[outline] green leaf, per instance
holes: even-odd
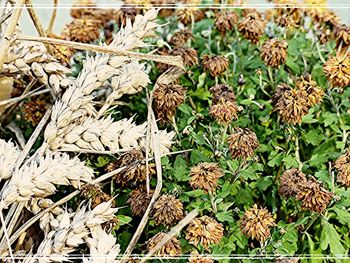
[[[117,215],[118,222],[118,226],[121,226],[129,223],[130,221],[131,223],[132,218],[124,215]]]
[[[174,165],[174,175],[177,180],[182,181],[187,181],[189,178],[189,176],[187,168],[187,164],[185,160],[184,160],[182,156],[178,155],[175,160]]]
[[[337,115],[335,113],[325,112],[322,115],[323,118],[323,122],[326,127],[336,122],[337,122]]]
[[[294,74],[299,74],[300,72],[300,67],[293,61],[292,57],[288,56],[286,60],[286,65],[291,69]]]
[[[341,238],[337,232],[332,224],[325,220],[322,220],[322,222],[323,228],[321,234],[320,247],[324,252],[329,246],[331,254],[336,255],[346,255],[346,250],[343,246],[341,242],[340,243]]]
[[[312,129],[314,130],[311,130],[304,136],[306,140],[306,142],[315,146],[321,143],[324,139],[325,138],[324,135],[317,130],[316,129]]]
[[[225,212],[220,212],[216,214],[216,219],[217,217],[218,221],[223,222],[233,222],[233,217],[232,212],[227,212],[227,211]]]
[[[335,207],[331,209],[337,214],[338,217],[336,218],[339,219],[339,222],[345,225],[350,223],[350,213],[348,211]]]

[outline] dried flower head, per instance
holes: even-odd
[[[145,188],[139,188],[132,191],[131,192],[127,201],[130,207],[133,214],[137,216],[142,216],[145,212],[148,206],[154,192],[152,189],[148,194]]]
[[[322,187],[322,185],[313,178],[310,178],[307,182],[300,190],[297,195],[297,199],[301,201],[303,210],[304,209],[309,210],[321,213],[326,209],[330,202],[333,196],[333,194]]]
[[[295,258],[279,258],[274,261],[276,263],[297,263],[299,262],[299,258],[297,257]]]
[[[182,202],[178,199],[174,198],[176,197],[172,195],[162,195],[157,201],[154,205],[154,209],[153,214],[155,221],[156,225],[158,225],[162,224],[166,226],[171,226],[175,224],[183,218],[183,206]]]
[[[70,14],[73,18],[80,18],[87,15],[92,15],[96,9],[96,5],[95,1],[91,0],[77,0],[79,1],[75,1],[75,2],[71,9]]]
[[[202,10],[195,7],[185,7],[187,8],[183,8],[177,9],[176,13],[179,20],[185,25],[191,24],[193,22],[197,22],[204,18],[205,15],[203,11]]]
[[[170,51],[169,55],[176,56],[181,56],[184,62],[185,66],[191,67],[197,65],[198,65],[198,57],[197,52],[196,50],[192,48],[180,47],[175,47],[174,49]]]
[[[280,179],[280,185],[278,190],[279,194],[285,197],[287,197],[296,196],[296,195],[300,190],[307,182],[307,179],[304,173],[295,168],[291,168],[293,169],[286,170],[283,174]]]
[[[228,137],[229,148],[231,155],[233,159],[248,159],[246,158],[251,157],[254,155],[254,151],[259,145],[259,143],[256,135],[254,132],[247,128],[242,128],[236,127],[235,132]]]
[[[105,170],[109,172],[121,167],[126,166],[128,167],[114,176],[114,180],[123,187],[127,185],[136,186],[146,180],[146,176],[147,172],[145,159],[141,150],[135,149],[123,155],[118,159],[114,162],[109,164]],[[152,163],[148,163],[148,170],[149,176],[155,175],[155,165]]]
[[[335,39],[337,42],[337,46],[343,45],[342,46],[345,48],[349,46],[350,46],[350,26],[343,24],[337,24],[334,29],[334,33]]]
[[[257,12],[251,12],[239,23],[238,28],[239,32],[247,39],[251,41],[252,43],[256,44],[259,40],[262,35],[263,35],[265,28],[265,22],[262,18],[260,14]]]
[[[277,24],[283,27],[290,28],[294,28],[299,27],[302,21],[302,10],[294,6],[298,4],[299,3],[295,0],[279,0],[274,2],[278,4],[283,6],[276,8],[275,18]]]
[[[258,208],[257,204],[253,204],[255,205],[251,209],[246,210],[244,215],[239,222],[242,232],[246,235],[261,242],[265,241],[270,235],[270,228],[276,226],[275,220],[270,212],[265,208]]]
[[[328,79],[332,84],[335,87],[343,88],[350,85],[350,55],[345,55],[340,53],[335,56],[331,56],[324,65],[323,68],[325,74],[328,78]]]
[[[115,20],[119,28],[124,27],[125,27],[126,23],[126,22],[128,19],[133,23],[137,14],[139,14],[139,9],[131,6],[129,5],[123,5],[120,9],[116,11],[115,16]]]
[[[199,255],[198,251],[194,251],[193,253],[192,251],[188,260],[189,263],[214,263],[214,261],[210,256],[204,255]]]
[[[101,188],[101,186],[97,184],[86,184],[82,187],[81,191],[81,195],[85,198],[91,200],[91,204],[92,208],[94,208],[100,204],[104,202],[106,202],[112,199],[112,197],[104,192]],[[115,205],[114,199],[112,202],[112,207],[116,206]]]
[[[63,35],[67,37],[69,40],[74,41],[85,43],[88,43],[93,42],[99,38],[99,28],[98,21],[91,19],[87,17],[84,17],[80,19],[75,19],[69,24],[68,24],[63,33]]]
[[[279,94],[275,94],[273,99],[277,101],[274,106],[274,111],[277,111],[281,117],[283,122],[294,124],[301,124],[303,116],[307,114],[309,109],[309,104],[307,98],[307,94],[304,90],[296,89],[288,88],[290,89],[284,89],[288,86],[284,86],[283,89],[278,89],[275,91],[280,93]]]
[[[227,70],[229,65],[229,61],[226,57],[222,56],[214,56],[204,55],[202,58],[202,63],[204,70],[208,72],[214,77],[221,75]]]
[[[70,60],[74,53],[74,49],[67,46],[61,45],[50,45],[51,50],[53,54],[62,64],[67,65],[69,64]],[[50,34],[49,37],[59,39],[64,39],[64,37],[63,36],[59,36],[52,34]]]
[[[167,122],[172,119],[175,114],[176,110],[184,101],[185,96],[186,92],[186,89],[180,85],[174,84],[170,84],[168,85],[160,85],[155,89],[153,94],[154,98],[154,105],[156,114],[159,121],[163,124]]]
[[[209,89],[209,90],[212,95],[212,102],[213,104],[217,104],[222,102],[222,100],[227,101],[235,102],[236,100],[236,98],[232,88],[229,85],[225,84],[217,84]]]
[[[287,84],[283,83],[279,83],[271,99],[273,105],[276,105],[277,103],[284,93],[285,92],[290,90],[292,88]]]
[[[188,29],[184,29],[175,33],[172,36],[169,42],[172,45],[176,47],[180,46],[184,46],[187,42],[188,40],[192,39],[193,36],[191,31]]]
[[[234,27],[238,22],[239,18],[236,12],[234,11],[222,11],[217,13],[216,12],[215,26],[218,31],[223,35],[227,32],[230,31],[232,31]]]
[[[346,153],[342,155],[337,159],[335,163],[335,167],[338,171],[337,182],[338,182],[348,187],[350,186],[350,150],[348,150],[347,153]]]
[[[206,191],[213,192],[216,188],[218,184],[218,180],[222,175],[223,177],[223,172],[222,170],[217,163],[207,163],[205,162],[191,168],[190,174],[191,178],[189,183],[193,189],[202,189]]]
[[[287,55],[287,49],[288,45],[286,41],[284,40],[281,41],[277,39],[271,39],[266,41],[265,41],[261,48],[261,58],[263,59],[267,66],[275,67],[279,67],[280,65],[285,63]]]
[[[30,101],[23,104],[23,116],[25,120],[31,122],[34,127],[38,124],[45,113],[47,109],[48,103],[46,100],[37,98],[32,98]]]
[[[181,255],[181,245],[180,241],[177,238],[173,237],[169,241],[164,244],[156,253],[156,255],[161,256],[176,256]],[[147,242],[147,248],[148,250],[152,250],[161,240],[167,236],[167,234],[162,232],[160,232],[153,237],[148,241]]]
[[[311,75],[309,74],[305,74],[305,75],[300,77],[297,81],[296,84],[296,88],[300,89],[301,91],[305,91],[307,94],[306,99],[309,106],[311,107],[321,102],[323,98],[324,94],[324,92],[322,88],[317,85],[316,81],[313,80]]]
[[[186,239],[192,244],[196,246],[201,245],[208,251],[210,251],[210,246],[213,244],[219,244],[223,236],[224,230],[222,224],[217,222],[216,220],[211,218],[207,216],[202,216],[191,221],[187,229],[186,235]]]

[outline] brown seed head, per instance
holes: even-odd
[[[272,104],[274,105],[278,104],[277,103],[284,93],[285,92],[290,90],[292,88],[287,84],[283,83],[279,83],[273,95],[271,101],[272,99]]]
[[[99,26],[97,21],[89,18],[88,17],[84,17],[80,19],[75,19],[69,24],[67,26],[62,34],[62,35],[66,36],[69,40],[78,42],[87,43],[93,42],[99,38]]]
[[[333,194],[322,187],[323,186],[314,179],[315,178],[310,178],[304,186],[300,190],[297,195],[297,199],[301,201],[302,203],[302,208],[306,210],[309,210],[321,213],[326,209],[331,200],[333,196]]]
[[[338,182],[348,187],[350,186],[350,150],[348,150],[347,153],[346,153],[342,155],[336,160],[335,164],[335,168],[338,170],[337,181]]]
[[[126,22],[128,19],[133,23],[137,14],[139,14],[139,11],[140,9],[132,7],[133,6],[127,5],[123,5],[115,14],[115,20],[119,28],[121,27],[125,27],[126,23]]]
[[[163,124],[167,122],[172,119],[175,114],[177,108],[184,102],[186,91],[186,89],[180,85],[174,84],[167,85],[160,85],[155,89],[153,94],[154,98],[154,105],[156,114],[159,121]]]
[[[202,189],[206,191],[213,192],[214,192],[218,184],[218,180],[222,175],[223,177],[223,172],[222,170],[217,163],[207,163],[205,162],[191,168],[190,174],[191,178],[189,183],[193,189]]]
[[[304,90],[296,89],[291,89],[286,90],[281,94],[279,99],[277,100],[277,94],[275,97],[277,101],[276,103],[274,107],[274,111],[277,111],[281,117],[283,122],[294,124],[301,124],[303,116],[307,114],[309,109],[309,104],[307,98],[307,94]]]
[[[247,236],[253,239],[255,239],[261,242],[265,241],[270,235],[270,228],[276,226],[275,221],[270,212],[265,208],[258,208],[257,204],[254,204],[254,206],[246,211],[244,215],[239,222],[242,232]]]
[[[246,158],[251,157],[254,155],[254,151],[259,145],[259,143],[256,134],[249,129],[247,128],[241,128],[237,127],[236,129],[235,127],[235,132],[228,137],[227,142],[228,140],[229,148],[230,152],[233,159],[248,159]]]
[[[293,168],[285,171],[280,179],[280,183],[279,190],[278,189],[279,194],[285,197],[288,197],[295,196],[300,190],[307,182],[306,175],[297,169]]]
[[[184,62],[185,66],[191,67],[197,65],[198,65],[198,57],[197,52],[196,50],[192,48],[180,47],[175,47],[174,49],[170,51],[169,55],[176,56],[181,56]]]
[[[236,12],[234,11],[222,11],[217,13],[216,12],[215,26],[218,31],[223,35],[227,32],[230,31],[232,31],[234,27],[238,22],[239,18]]]
[[[37,98],[33,98],[28,102],[24,103],[22,107],[23,116],[25,120],[30,122],[34,126],[38,125],[41,119],[45,113],[47,109],[48,103],[46,100]]]
[[[298,4],[299,3],[295,0],[279,0],[274,2],[282,6],[277,8],[276,9],[275,18],[277,24],[283,27],[290,28],[295,28],[300,26],[302,21],[302,10],[294,6]]]
[[[265,28],[265,22],[262,18],[260,14],[257,12],[251,12],[239,23],[238,28],[239,32],[247,39],[251,41],[252,43],[256,44],[259,40],[262,35],[263,35]]]
[[[172,238],[156,252],[156,255],[161,256],[176,256],[181,255],[181,244],[179,240],[174,237]],[[153,249],[161,240],[167,236],[167,234],[166,233],[160,232],[153,237],[148,241],[147,242],[147,248],[149,251]]]
[[[306,75],[300,77],[297,81],[296,84],[296,88],[306,92],[306,99],[309,106],[311,107],[321,102],[323,98],[324,94],[324,92],[322,88],[317,85],[316,81],[313,80],[311,75],[309,74],[304,74]]]
[[[154,192],[152,189],[148,194],[147,191],[143,188],[139,188],[132,191],[131,192],[127,201],[133,214],[137,216],[143,216],[148,206]]]
[[[280,65],[285,63],[287,55],[287,49],[288,45],[286,41],[283,40],[281,41],[277,39],[271,39],[266,41],[265,41],[261,48],[261,58],[263,59],[267,66],[275,67],[279,67]]]
[[[199,254],[196,250],[195,252],[191,252],[188,262],[191,263],[214,263],[214,261],[210,256],[204,255],[199,255]]]
[[[100,204],[104,202],[106,202],[112,199],[112,197],[104,192],[101,188],[101,186],[97,184],[86,184],[82,187],[81,191],[81,195],[85,198],[91,200],[91,204],[92,208],[94,208]],[[112,202],[113,207],[115,204],[114,199]]]
[[[216,220],[211,218],[207,216],[203,216],[192,220],[187,229],[186,235],[186,239],[192,244],[196,246],[201,245],[208,251],[210,251],[210,246],[213,244],[219,244],[223,236],[224,230],[222,224],[217,222]]]
[[[185,25],[191,24],[193,20],[193,22],[197,22],[201,20],[205,17],[204,11],[195,7],[185,7],[187,8],[183,8],[177,9],[176,13],[179,20]]]
[[[350,46],[350,26],[343,24],[337,24],[334,29],[334,34],[337,45],[338,46],[342,45],[343,48],[348,48],[346,47]]]
[[[180,46],[184,46],[190,38],[191,40],[193,36],[191,31],[188,29],[184,29],[175,33],[171,38],[169,42],[172,45],[177,47]]]
[[[222,56],[214,56],[204,55],[202,58],[202,63],[204,70],[208,72],[214,77],[221,75],[227,70],[229,65],[229,61],[226,57]]]
[[[325,74],[328,78],[328,79],[332,84],[335,87],[343,88],[350,85],[350,55],[345,55],[340,53],[335,56],[331,56],[324,65],[323,68]]]
[[[162,195],[157,201],[154,206],[153,215],[156,225],[160,225],[161,224],[167,226],[172,226],[182,219],[183,217],[183,206],[182,202],[178,199],[174,198],[176,197],[172,195]]]
[[[223,100],[222,102],[211,106],[210,109],[210,114],[218,123],[223,125],[227,125],[238,118],[237,114],[238,108],[236,103],[229,101],[225,101]]]
[[[128,167],[122,171],[114,176],[114,180],[123,187],[128,186],[126,185],[132,186],[136,186],[146,180],[146,176],[147,172],[146,163],[143,154],[141,150],[135,149],[123,155],[118,159],[114,162],[109,164],[105,170],[109,172],[121,167],[126,166]],[[148,168],[149,176],[155,175],[155,166],[153,163],[149,163]]]

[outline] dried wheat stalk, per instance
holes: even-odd
[[[7,142],[3,140],[0,139],[0,183],[2,180],[6,180],[10,178],[11,178],[13,172],[15,167],[16,161],[20,154],[20,151],[17,146],[16,146],[11,142]]]

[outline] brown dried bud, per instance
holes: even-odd
[[[273,99],[277,100],[274,106],[274,111],[277,111],[281,117],[283,122],[294,124],[301,124],[303,116],[307,115],[309,108],[309,104],[307,98],[307,94],[305,90],[295,89],[291,89],[282,91],[283,90],[275,90],[282,94],[278,94],[274,95]],[[286,88],[287,86],[283,87]],[[279,98],[277,101],[278,96]]]
[[[146,189],[142,188],[132,190],[127,201],[133,214],[137,216],[143,216],[146,210],[153,195],[154,191],[152,190],[151,189],[149,193],[147,193]]]
[[[205,162],[191,168],[190,174],[191,178],[189,183],[193,189],[202,189],[206,191],[213,192],[214,192],[218,184],[218,180],[222,175],[223,177],[223,172],[222,170],[217,163],[207,163]]]
[[[265,23],[261,16],[258,12],[251,12],[240,22],[238,26],[238,30],[245,38],[249,40],[253,43],[256,44],[259,40],[262,35],[263,35],[265,28]]]
[[[297,195],[297,199],[301,201],[302,203],[302,208],[308,210],[315,211],[321,213],[326,209],[330,202],[333,196],[333,194],[322,187],[320,183],[317,182],[314,178],[310,178],[304,186],[300,190]]]
[[[155,221],[156,225],[160,225],[161,224],[167,226],[172,226],[182,219],[183,217],[183,206],[182,202],[178,199],[174,198],[176,197],[172,195],[162,195],[157,201],[154,205],[154,209],[153,214]]]
[[[214,261],[210,256],[204,255],[199,255],[199,254],[196,250],[195,252],[191,252],[188,262],[191,263],[214,263]]]
[[[272,99],[272,104],[274,105],[278,104],[277,103],[284,93],[285,92],[290,90],[291,88],[290,86],[284,83],[279,83],[273,95],[271,101]]]
[[[247,128],[241,128],[237,127],[236,129],[235,127],[235,132],[228,137],[229,148],[231,155],[233,159],[248,159],[246,158],[251,157],[254,155],[254,151],[259,145],[259,143],[256,134],[249,129]]]
[[[176,56],[181,56],[184,62],[185,66],[191,67],[197,65],[198,65],[198,57],[197,52],[196,50],[192,48],[180,47],[175,47],[174,49],[170,51],[169,55]]]
[[[343,24],[341,25],[339,24],[335,26],[334,30],[334,34],[337,45],[338,46],[342,45],[343,48],[345,48],[349,46],[350,44],[350,26]]]
[[[244,215],[239,222],[242,232],[247,236],[258,241],[263,242],[270,236],[270,228],[276,226],[275,221],[270,212],[265,208],[258,208],[257,204],[254,204],[254,206],[246,211]]]
[[[114,180],[123,187],[127,185],[134,186],[134,187],[146,180],[146,176],[147,172],[145,159],[141,150],[131,150],[131,151],[121,156],[115,162],[111,163],[106,167],[106,171],[110,172],[120,167],[127,166],[127,168],[122,171],[114,176]],[[148,163],[148,170],[149,176],[155,175],[155,165],[152,163]]]
[[[304,74],[306,75],[300,77],[297,81],[296,84],[296,88],[306,92],[307,93],[306,98],[308,105],[311,107],[321,102],[323,98],[324,94],[324,92],[322,88],[318,86],[317,85],[316,81],[313,80],[311,75],[309,74]]]
[[[287,0],[279,0],[277,4],[282,5],[282,7],[280,7],[276,8],[275,19],[276,17],[276,23],[280,26],[288,28],[295,28],[300,26],[302,21],[302,12],[301,8],[293,7],[299,3],[297,1]]]
[[[300,190],[307,182],[307,178],[306,178],[305,174],[298,170],[298,169],[293,168],[285,171],[280,179],[280,185],[278,190],[279,194],[285,197],[287,197],[296,196],[296,195]]]
[[[323,68],[325,74],[328,78],[328,80],[332,83],[333,87],[336,87],[343,88],[350,85],[350,56],[345,54],[338,54],[335,56],[331,56],[324,65]]]
[[[169,241],[164,244],[156,253],[156,255],[161,256],[177,256],[181,255],[181,245],[180,241],[177,238],[173,237]],[[153,249],[161,240],[167,236],[167,234],[162,232],[160,232],[153,237],[148,241],[147,242],[147,248],[149,251]]]
[[[218,31],[223,35],[228,31],[233,31],[231,30],[235,27],[233,26],[238,23],[239,18],[236,12],[234,11],[221,11],[223,12],[216,13],[215,26]]]
[[[338,182],[348,187],[350,186],[350,150],[348,150],[347,153],[346,153],[342,155],[336,160],[335,164],[335,168],[338,170],[337,181]]]
[[[237,104],[229,101],[222,101],[222,102],[211,106],[210,109],[210,114],[218,123],[223,125],[227,125],[238,118],[237,113],[238,109]]]
[[[112,197],[104,192],[101,188],[101,186],[97,184],[86,184],[82,187],[81,191],[81,195],[85,198],[91,200],[91,204],[92,208],[94,208],[100,204],[104,202],[106,202],[112,199]],[[115,203],[113,199],[112,204],[112,206],[115,206]]]
[[[229,85],[225,84],[217,84],[209,89],[210,93],[213,95],[212,102],[213,104],[217,104],[222,102],[223,99],[225,101],[236,102],[236,98],[234,93],[232,89]]]
[[[120,9],[116,11],[115,18],[115,20],[119,28],[124,27],[125,27],[127,19],[128,19],[133,23],[135,18],[138,13],[139,15],[139,9],[133,7],[129,5],[123,5]]]
[[[202,216],[191,221],[187,229],[186,236],[185,238],[190,242],[188,243],[198,246],[198,244],[202,245],[207,251],[210,251],[210,246],[213,244],[219,244],[223,236],[224,230],[222,224],[217,222],[216,220],[211,218],[207,216]]]
[[[96,41],[99,37],[99,28],[98,21],[91,19],[87,17],[84,17],[80,19],[75,19],[69,24],[66,27],[62,34],[62,35],[67,37],[69,40],[74,41],[85,43],[88,43]]]
[[[177,9],[176,13],[179,20],[185,25],[191,24],[193,22],[197,22],[204,18],[205,16],[204,12],[202,10],[195,7],[189,7],[185,8]]]
[[[202,63],[204,70],[208,72],[214,77],[221,75],[227,70],[229,65],[229,61],[226,57],[222,56],[214,56],[204,55],[202,58]]]
[[[91,15],[92,17],[92,13],[96,10],[96,4],[94,1],[90,0],[78,0],[80,1],[76,1],[74,5],[73,5],[71,9],[70,14],[73,18],[80,18],[87,15]]]
[[[172,45],[177,47],[180,46],[184,46],[187,42],[188,40],[192,39],[193,36],[191,31],[188,29],[184,29],[177,32],[171,37],[171,38],[169,42]]]
[[[160,85],[155,89],[153,93],[154,97],[154,104],[156,115],[162,125],[172,119],[175,114],[177,108],[184,102],[186,91],[186,89],[180,85],[174,84],[167,85]]]
[[[277,39],[271,39],[266,41],[265,41],[261,48],[261,58],[263,59],[267,66],[275,67],[279,67],[280,65],[285,63],[287,55],[287,49],[288,45],[286,41],[283,40],[281,41]]]
[[[30,101],[23,104],[22,109],[24,119],[29,122],[34,126],[38,125],[41,119],[47,110],[48,104],[47,100],[36,98],[32,98]]]

